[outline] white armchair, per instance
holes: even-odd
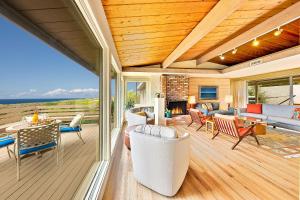
[[[128,128],[129,127],[137,125],[143,125],[147,123],[147,118],[146,116],[142,116],[131,112],[130,111],[126,111],[125,114],[126,119],[127,123]]]
[[[182,137],[176,138],[172,138],[172,131],[176,134],[174,129],[166,127],[161,128],[151,128],[151,130],[156,131],[160,130],[165,132],[145,134],[134,131],[130,132],[131,150],[134,177],[143,185],[165,196],[173,196],[177,193],[185,178],[189,165],[189,134],[185,133]],[[151,126],[155,127],[159,126]]]

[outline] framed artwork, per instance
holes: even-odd
[[[218,86],[199,86],[198,89],[198,96],[200,100],[217,100],[218,98]]]

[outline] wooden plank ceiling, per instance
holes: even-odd
[[[58,41],[67,48],[83,60],[87,64],[89,69],[95,72],[97,71],[96,66],[96,57],[98,53],[98,49],[94,43],[81,25],[81,23],[78,18],[74,16],[68,7],[63,0],[53,0],[49,1],[33,0],[4,0],[8,5],[34,24],[36,25],[44,31],[54,39]]]
[[[121,64],[125,67],[158,64],[162,63],[165,59],[219,1],[217,0],[114,0],[102,0],[102,1],[117,49],[120,57]],[[246,31],[297,2],[300,0],[248,0],[236,11],[179,58],[176,61],[185,61],[199,58],[206,53]],[[299,22],[297,21],[283,27],[286,30],[279,37],[271,38],[271,33],[261,37],[262,41],[260,46],[256,48],[250,47],[248,43],[240,47],[235,57],[225,54],[227,59],[221,62],[219,58],[214,58],[209,61],[227,65],[232,65],[288,48],[299,44]],[[298,34],[298,43],[297,40],[297,32]]]
[[[150,64],[161,63],[192,30],[199,22],[213,7],[218,1],[216,0],[203,0],[201,1],[189,0],[109,0],[102,0],[106,14],[122,65],[126,67],[127,66],[149,65]]]
[[[299,1],[300,0],[247,0],[241,8],[234,12],[230,17],[225,20],[210,33],[201,40],[188,51],[177,60],[179,61],[184,60],[188,60],[200,57],[209,51],[229,40],[239,35],[272,16],[280,12],[286,8]]]
[[[224,54],[225,59],[221,60],[219,56],[214,58],[209,61],[211,62],[229,66],[260,57],[269,54],[282,50],[295,46],[299,45],[300,25],[300,20],[295,21],[290,23],[282,27],[283,30],[280,36],[274,36],[274,31],[268,33],[262,36],[257,39],[260,43],[259,42],[259,46],[255,47],[253,46],[251,41],[237,48],[237,52],[233,56],[232,51],[230,51]]]

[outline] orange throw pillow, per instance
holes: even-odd
[[[247,113],[249,113],[262,114],[262,104],[247,104]]]

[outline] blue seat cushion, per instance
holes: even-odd
[[[56,143],[54,142],[49,143],[44,145],[42,145],[35,147],[25,149],[21,149],[19,152],[20,155],[28,154],[31,153],[43,150],[57,146],[56,145]]]
[[[0,148],[3,147],[10,145],[14,143],[14,138],[11,136],[8,136],[0,138]]]
[[[74,128],[72,127],[66,126],[62,126],[61,125],[60,130],[61,133],[66,132],[77,132],[81,131],[81,128],[79,126]]]

